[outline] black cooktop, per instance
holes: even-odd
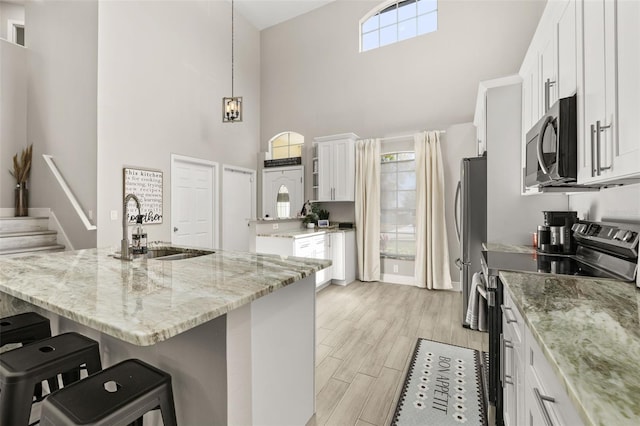
[[[606,278],[619,278],[605,271],[596,268],[582,261],[574,256],[557,255],[553,255],[537,253],[525,253],[490,251],[483,251],[483,257],[490,271],[501,271],[532,272],[547,273],[565,275],[573,275]]]

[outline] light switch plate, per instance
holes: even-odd
[[[117,210],[111,210],[110,213],[110,218],[113,222],[114,221],[118,219],[118,214]]]

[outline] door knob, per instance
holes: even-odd
[[[175,226],[173,229],[174,232],[177,232],[178,230],[177,226],[176,228]]]

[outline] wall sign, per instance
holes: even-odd
[[[130,193],[135,195],[139,199],[141,206],[141,213],[143,216],[143,223],[148,224],[158,224],[162,223],[163,213],[163,171],[132,168],[123,168],[123,197]],[[136,217],[138,213],[134,202],[131,200],[127,206],[127,217],[128,223],[136,223]]]

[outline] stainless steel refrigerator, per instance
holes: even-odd
[[[460,244],[460,257],[456,262],[461,272],[460,280],[463,296],[462,323],[466,328],[470,325],[465,321],[473,273],[481,271],[480,257],[483,243],[487,238],[487,157],[473,157],[461,159],[460,180],[456,189],[455,204],[455,218],[456,230]]]

